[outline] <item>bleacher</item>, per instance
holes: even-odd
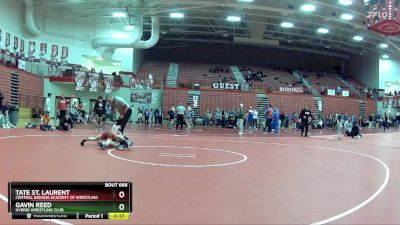
[[[265,91],[267,89],[271,89],[274,91],[278,91],[280,87],[286,87],[290,85],[294,85],[303,87],[303,85],[301,85],[297,84],[297,78],[287,71],[277,70],[267,67],[261,67],[253,66],[255,67],[251,67],[254,73],[257,73],[258,71],[262,71],[263,75],[262,80],[262,82],[258,81],[253,81],[252,84],[252,89],[260,89]],[[245,78],[247,74],[247,71],[242,71],[242,72]]]
[[[235,83],[237,82],[231,70],[229,65],[218,65],[206,63],[180,63],[179,66],[178,85],[179,87],[197,84],[200,84],[201,89],[207,88],[211,88],[213,83],[224,77],[226,77],[228,83]],[[229,70],[229,73],[220,73],[220,77],[218,73],[211,73],[209,70],[216,67],[221,67],[225,69]]]
[[[332,89],[336,90],[338,86],[342,87],[342,90],[347,90],[350,92],[350,96],[354,97],[358,95],[338,79],[336,75],[332,74],[327,74],[320,77],[319,77],[314,73],[310,73],[312,74],[307,74],[306,79],[308,79],[313,86],[313,88],[314,88],[320,92],[322,87],[324,87],[326,91],[328,89]]]
[[[163,80],[164,75],[167,76],[170,63],[165,61],[145,61],[141,66],[135,78],[137,81],[140,80],[144,80],[148,79],[148,74],[152,74],[154,82],[153,87],[156,88],[160,88]]]

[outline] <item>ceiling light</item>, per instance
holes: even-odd
[[[353,1],[351,0],[339,0],[339,2],[338,0],[339,4],[347,6],[352,5]]]
[[[101,57],[97,57],[96,59],[101,61],[102,60],[104,59]]]
[[[388,48],[388,44],[384,43],[382,43],[378,46],[380,46],[380,48]]]
[[[353,40],[357,41],[361,41],[364,39],[362,38],[364,37],[360,36],[357,35],[353,37]]]
[[[126,17],[126,13],[120,12],[115,12],[114,14],[113,12],[113,17]]]
[[[241,21],[241,17],[237,16],[229,16],[228,15],[227,20],[233,22],[237,22]]]
[[[292,28],[294,26],[293,23],[287,22],[282,22],[280,26],[286,28]]]
[[[329,33],[329,29],[325,28],[319,28],[317,31],[318,33],[325,34]]]
[[[340,18],[344,20],[352,20],[353,19],[353,15],[345,13],[343,14],[341,14]]]
[[[239,2],[244,2],[249,3],[255,1],[253,0],[239,0]]]
[[[171,18],[184,18],[184,14],[180,12],[171,12],[170,15]]]
[[[315,5],[309,4],[305,4],[303,5],[299,8],[303,11],[307,12],[311,12],[315,11],[315,7],[316,9]]]
[[[120,63],[114,62],[111,64],[115,66],[120,66]]]
[[[382,55],[383,60],[384,59],[388,59],[389,57],[389,56],[385,54],[386,55]]]
[[[125,30],[128,31],[133,31],[134,30],[134,26],[132,25],[127,25],[126,27],[125,25]]]
[[[126,33],[121,32],[117,32],[112,35],[114,38],[128,38],[130,35]]]

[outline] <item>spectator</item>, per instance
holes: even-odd
[[[57,128],[60,130],[69,131],[73,131],[73,123],[69,115],[70,114],[66,114],[62,120],[62,125],[61,123],[59,127]]]
[[[187,110],[186,120],[187,126],[188,128],[192,128],[193,126],[193,120],[194,114],[192,109],[189,105],[188,107],[188,112]]]
[[[351,131],[353,127],[353,125],[351,121],[351,118],[349,118],[345,121],[344,125],[345,131],[346,136],[350,136],[351,135]]]
[[[4,96],[2,92],[0,90],[0,111],[2,111],[3,105]]]
[[[338,140],[341,140],[342,138],[343,129],[343,125],[342,116],[339,114],[337,114],[336,120],[338,135]]]
[[[270,104],[266,110],[265,109],[266,117],[266,129],[265,131],[269,133],[271,133],[272,129],[273,112],[273,109],[271,105]]]
[[[111,105],[107,102],[105,108],[105,114],[106,122],[108,122],[112,121],[112,109]]]
[[[0,128],[5,128],[5,124],[4,117],[2,110],[0,110]]]
[[[307,106],[300,112],[300,116],[302,125],[301,130],[301,135],[302,137],[305,129],[305,137],[309,136],[308,135],[309,121],[309,120],[311,116],[311,111],[309,109],[309,105],[305,105]]]
[[[70,102],[70,100],[65,99],[65,98],[64,94],[61,94],[60,99],[59,99],[57,107],[59,119],[60,120],[59,127],[63,127],[65,117],[67,114],[67,106]]]
[[[4,122],[5,128],[15,128],[16,126],[10,122],[9,113],[9,111],[7,110],[5,110],[4,118]]]
[[[100,131],[102,126],[103,119],[105,115],[105,103],[102,96],[98,96],[98,98],[94,106],[94,111],[96,115],[96,130]]]
[[[389,130],[389,122],[390,124],[389,120],[390,121],[389,117],[385,111],[384,116],[383,124],[382,124],[384,128],[384,132],[386,132],[386,129]]]
[[[222,125],[222,113],[218,107],[215,114],[216,120],[216,125],[217,127],[221,127]]]
[[[51,125],[51,119],[49,115],[49,112],[45,112],[43,116],[42,115],[41,120],[40,129],[44,131],[48,131],[48,130],[52,131],[53,129]]]
[[[149,113],[150,113],[148,109],[145,109],[144,115],[145,119],[146,120],[144,120],[146,125],[150,124],[149,123]]]
[[[144,123],[143,119],[143,115],[141,110],[139,108],[138,110],[138,115],[137,113],[138,118],[136,123],[139,123],[143,124]]]
[[[32,118],[40,118],[40,116],[39,109],[37,108],[35,108],[33,112]]]
[[[50,93],[49,92],[45,100],[44,111],[44,113],[49,112],[50,114],[51,110],[51,105],[50,107],[51,103],[51,98],[52,94]]]
[[[257,130],[257,129],[259,123],[258,118],[258,112],[255,108],[254,110],[253,117],[253,129]]]
[[[180,103],[176,108],[177,121],[176,126],[176,130],[178,130],[178,126],[180,125],[180,130],[183,130],[184,118],[184,116],[186,112],[186,108],[184,107],[182,103]]]
[[[244,113],[243,104],[240,104],[240,109],[239,107],[238,112],[237,119],[238,117],[237,125],[239,128],[239,135],[242,135],[243,133],[243,125]]]

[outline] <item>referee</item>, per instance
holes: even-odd
[[[309,105],[305,105],[307,106],[300,112],[300,116],[302,125],[301,131],[301,135],[302,137],[305,129],[305,137],[309,136],[308,135],[309,123],[309,119],[311,116],[311,111],[309,109]]]
[[[118,113],[120,114],[119,119],[118,119],[116,124],[120,126],[121,127],[120,130],[123,134],[124,132],[124,130],[132,114],[132,110],[128,103],[126,103],[124,99],[120,97],[107,96],[107,101],[109,102],[113,109],[117,109]]]

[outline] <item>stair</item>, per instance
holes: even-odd
[[[236,80],[240,85],[242,91],[246,90],[247,92],[249,89],[249,87],[245,80],[245,79],[242,73],[239,68],[240,67],[234,66],[230,66],[230,68]]]
[[[322,98],[318,96],[319,97],[314,96],[315,102],[315,108],[317,109],[316,112],[315,112],[318,117],[324,119],[323,108],[323,100]]]
[[[360,99],[363,98],[363,94],[362,96],[357,89],[349,83],[338,76],[336,76],[337,79],[341,81],[344,85],[350,89],[355,93],[357,94],[357,95]]]
[[[14,106],[19,106],[19,75],[17,73],[13,72],[11,72],[11,99],[10,104]]]
[[[293,73],[292,73],[298,80],[302,80],[304,85],[309,89],[311,90],[311,92],[312,96],[316,97],[320,97],[320,93],[316,90],[313,88],[312,83],[310,83],[307,79],[302,77],[297,71],[293,71]]]
[[[177,87],[177,83],[179,70],[179,64],[174,63],[170,63],[169,69],[166,81],[166,87],[176,88]]]
[[[269,105],[269,99],[267,95],[265,94],[256,94],[257,98],[257,104],[258,118],[262,119],[266,119],[266,116],[264,112],[265,108]]]
[[[359,100],[359,115],[361,118],[365,118],[365,101],[361,100]]]
[[[190,90],[188,93],[188,103],[192,105],[193,106],[192,108],[194,116],[193,119],[194,123],[198,118],[201,118],[200,109],[201,108],[200,101],[200,96],[201,92],[196,90]],[[196,98],[197,100],[197,107],[194,100],[194,99]]]

